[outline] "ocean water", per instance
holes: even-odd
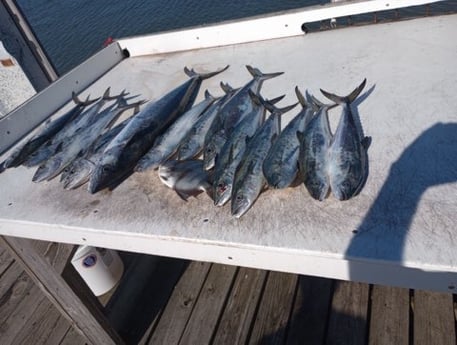
[[[329,1],[317,0],[237,0],[225,1],[203,0],[172,0],[168,1],[158,0],[133,0],[129,1],[87,0],[16,0],[42,45],[59,73],[64,73],[84,60],[103,47],[103,43],[109,37],[117,38],[152,33],[246,17],[324,3]]]
[[[201,0],[132,0],[128,1],[88,0],[16,0],[58,73],[63,74],[89,57],[102,48],[104,43],[108,37],[117,38],[139,35],[195,26],[248,17],[263,14],[327,3],[331,0],[233,0],[229,1]],[[385,11],[376,15],[376,21],[394,20],[398,18],[457,12],[457,0],[447,0],[427,6],[420,6],[396,10]],[[358,21],[364,22],[373,21],[373,14],[369,14],[346,19],[350,26]]]

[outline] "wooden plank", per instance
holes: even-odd
[[[437,293],[421,290],[414,290],[414,297],[413,311],[414,315],[414,334],[413,336],[415,345],[456,345],[456,340],[455,323],[453,307],[453,297],[451,294]]]
[[[189,265],[177,284],[157,324],[148,343],[149,345],[158,344],[166,344],[171,345],[179,343],[191,313],[202,288],[211,265],[210,263],[193,261]]]
[[[200,344],[202,345],[210,343],[229,291],[231,287],[237,268],[236,266],[213,264],[209,272],[200,294],[196,302],[193,310],[179,345],[194,344]]]
[[[55,308],[49,300],[42,298],[41,302],[21,329],[16,334],[10,343],[14,345],[31,344],[37,345],[58,344],[63,338],[69,328],[69,324],[67,322],[65,327],[60,327],[56,329],[56,327],[61,316],[59,311]],[[51,334],[53,335],[53,339],[49,339]]]
[[[359,345],[366,344],[366,339],[368,323],[367,320],[369,297],[369,284],[338,281],[334,290],[326,342],[327,345],[338,344],[344,344]]]
[[[250,330],[250,326],[253,320],[263,289],[268,271],[241,267],[239,270],[222,316],[212,343],[217,344],[245,344],[248,338]]]
[[[110,326],[103,314],[98,309],[89,310],[81,301],[60,275],[48,261],[38,254],[31,244],[29,240],[12,237],[0,237],[0,242],[4,243],[14,255],[16,260],[20,261],[24,268],[32,279],[63,315],[81,332],[92,342],[96,344],[123,344],[122,340]]]
[[[261,299],[256,317],[254,323],[249,341],[250,344],[283,344],[285,340],[287,328],[287,323],[290,316],[293,301],[297,285],[298,275],[276,272],[269,272],[263,295]]]
[[[333,280],[330,279],[300,275],[299,277],[296,296],[293,309],[289,323],[289,330],[287,336],[287,345],[297,344],[320,345],[324,343],[327,323],[333,288]]]
[[[15,307],[14,311],[10,314],[6,320],[4,320],[0,326],[1,332],[0,336],[2,343],[7,344],[11,344],[20,331],[30,320],[31,316],[38,307],[45,299],[44,295],[40,293],[40,289],[33,283],[31,287],[26,294]]]
[[[369,345],[389,345],[393,344],[400,345],[409,345],[409,323],[410,303],[409,290],[404,288],[390,287],[375,285],[372,290],[371,301],[371,312],[369,338]]]
[[[48,336],[48,338],[46,344],[60,344],[71,328],[70,324],[66,318],[62,316],[59,311],[59,316],[51,332]],[[58,313],[57,309],[53,308],[57,311]]]
[[[7,250],[2,246],[0,244],[0,278],[1,278],[4,272],[10,267],[14,260]]]
[[[84,336],[79,333],[81,332],[76,331],[75,328],[70,328],[68,332],[65,336],[62,341],[59,345],[92,345]]]
[[[0,325],[6,322],[10,316],[17,308],[20,303],[26,296],[30,294],[30,290],[34,285],[31,280],[18,263],[13,263],[13,264],[0,279]]]

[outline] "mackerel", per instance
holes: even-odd
[[[138,113],[132,119],[128,124],[112,141],[107,147],[104,152],[104,156],[97,162],[97,166],[91,177],[89,185],[89,191],[93,193],[121,182],[132,173],[135,166],[140,159],[152,146],[157,137],[163,133],[177,118],[191,107],[198,93],[202,81],[226,70],[228,66],[226,67],[218,71],[205,74],[199,74],[192,70],[184,69],[185,73],[190,77],[189,80],[169,92],[157,101],[151,102]]]
[[[313,113],[313,108],[307,103],[297,86],[295,90],[298,99],[303,109],[293,118],[281,132],[278,138],[272,146],[263,164],[263,172],[268,184],[274,188],[285,188],[289,186],[297,180],[298,172],[298,162],[300,143],[297,136],[297,132],[303,132]]]
[[[280,133],[280,115],[298,105],[296,104],[280,109],[271,106],[262,101],[268,109],[268,107],[273,108],[273,112],[259,129],[253,137],[248,143],[244,154],[240,164],[236,169],[232,194],[231,212],[237,219],[246,213],[253,204],[259,195],[265,184],[265,180],[262,169],[263,162],[270,148]]]
[[[255,106],[252,112],[244,117],[236,127],[230,137],[225,143],[220,153],[216,158],[214,177],[213,193],[214,197],[214,202],[216,206],[221,206],[230,200],[236,168],[239,164],[242,158],[246,148],[247,142],[256,132],[265,120],[266,107],[261,102],[259,96],[251,93]],[[279,102],[284,96],[281,96],[266,102],[272,104]]]
[[[305,186],[312,197],[322,202],[327,197],[330,191],[330,184],[328,176],[328,170],[327,165],[329,148],[332,138],[328,117],[328,110],[334,105],[327,105],[314,101],[314,104],[319,103],[319,108],[312,116],[303,132],[296,132],[300,143],[299,160],[299,170]]]
[[[212,104],[199,118],[188,134],[182,141],[179,146],[177,154],[178,159],[183,160],[194,158],[202,151],[204,144],[205,136],[210,130],[211,125],[216,118],[219,110],[230,98],[236,91],[227,84],[220,83],[225,93],[225,95],[217,101]]]
[[[362,83],[347,96],[338,96],[321,89],[321,92],[328,98],[338,104],[342,105],[342,114],[329,149],[328,158],[328,172],[332,194],[339,200],[347,200],[358,194],[365,183],[368,175],[368,156],[367,151],[372,138],[364,136],[360,123],[358,119],[351,109],[351,104],[358,96],[362,91],[366,83],[366,78]]]
[[[140,172],[149,169],[155,169],[170,157],[177,151],[179,144],[192,129],[198,119],[204,112],[216,99],[206,90],[205,95],[205,99],[190,109],[176,120],[155,142],[153,147],[140,160],[134,170]]]
[[[74,92],[72,92],[72,99],[75,104],[75,106],[65,113],[54,120],[49,120],[45,122],[44,126],[40,128],[39,132],[18,148],[3,162],[3,166],[5,169],[19,166],[34,152],[42,145],[53,137],[68,123],[74,120],[85,108],[99,99],[89,100],[88,96],[85,101],[80,101]]]
[[[205,138],[204,151],[204,155],[205,169],[210,169],[214,167],[216,154],[218,155],[225,142],[230,136],[234,128],[245,115],[253,111],[254,104],[249,94],[250,91],[258,95],[262,85],[265,80],[273,78],[283,74],[282,72],[264,74],[258,69],[247,65],[246,67],[253,78],[233,95],[227,103],[221,108],[217,118],[217,122],[212,123],[219,126],[216,130],[209,132]]]
[[[88,127],[83,128],[75,133],[71,139],[62,144],[61,151],[55,154],[39,167],[31,181],[38,182],[45,180],[49,180],[55,177],[62,172],[64,168],[70,164],[73,160],[89,151],[93,144],[101,134],[115,122],[124,111],[138,105],[139,103],[128,105],[121,98],[118,103],[107,108],[100,112]]]
[[[67,123],[58,133],[29,156],[22,164],[28,167],[32,167],[41,164],[53,155],[61,150],[62,146],[77,132],[82,130],[87,127],[90,126],[108,100],[110,100],[127,95],[123,93],[118,96],[109,97],[110,88],[108,87],[103,95],[103,97],[85,111],[77,115],[73,121]]]

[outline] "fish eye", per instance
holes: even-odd
[[[103,166],[102,170],[104,171],[102,172],[109,172],[110,170],[108,166]]]
[[[236,200],[240,201],[244,199],[243,195],[237,195]]]
[[[223,183],[219,183],[217,186],[218,190],[221,192],[223,192],[227,190],[227,185]]]

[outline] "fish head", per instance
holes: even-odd
[[[109,186],[112,181],[111,179],[115,174],[117,170],[117,160],[114,156],[106,155],[101,160],[101,161],[96,164],[90,177],[88,191],[93,194]]]
[[[224,177],[218,181],[215,182],[213,186],[213,192],[214,204],[217,206],[222,206],[226,204],[230,199],[231,196],[233,179],[227,178],[228,177]]]
[[[178,159],[183,160],[192,158],[194,155],[194,151],[195,151],[192,146],[188,143],[186,142],[179,146],[178,153],[177,152]]]
[[[62,159],[58,156],[54,156],[41,165],[39,167],[35,173],[32,179],[33,182],[40,182],[45,180],[49,180],[53,178],[59,174],[62,170]]]
[[[308,180],[304,182],[307,188],[307,189],[312,197],[317,200],[322,201],[327,197],[330,191],[330,187],[328,182],[318,179],[314,179],[311,181]]]
[[[250,196],[241,190],[237,191],[232,198],[231,211],[232,215],[236,217],[237,218],[239,218],[246,213],[252,204],[253,200],[251,200]]]
[[[88,181],[92,172],[95,167],[93,163],[85,159],[81,159],[74,161],[71,165],[66,168],[62,174],[63,179],[62,180],[64,187],[64,189],[68,190],[77,188]]]
[[[214,167],[217,153],[216,145],[212,142],[211,141],[204,149],[203,153],[204,153],[203,157],[204,165],[204,170],[208,170]]]

